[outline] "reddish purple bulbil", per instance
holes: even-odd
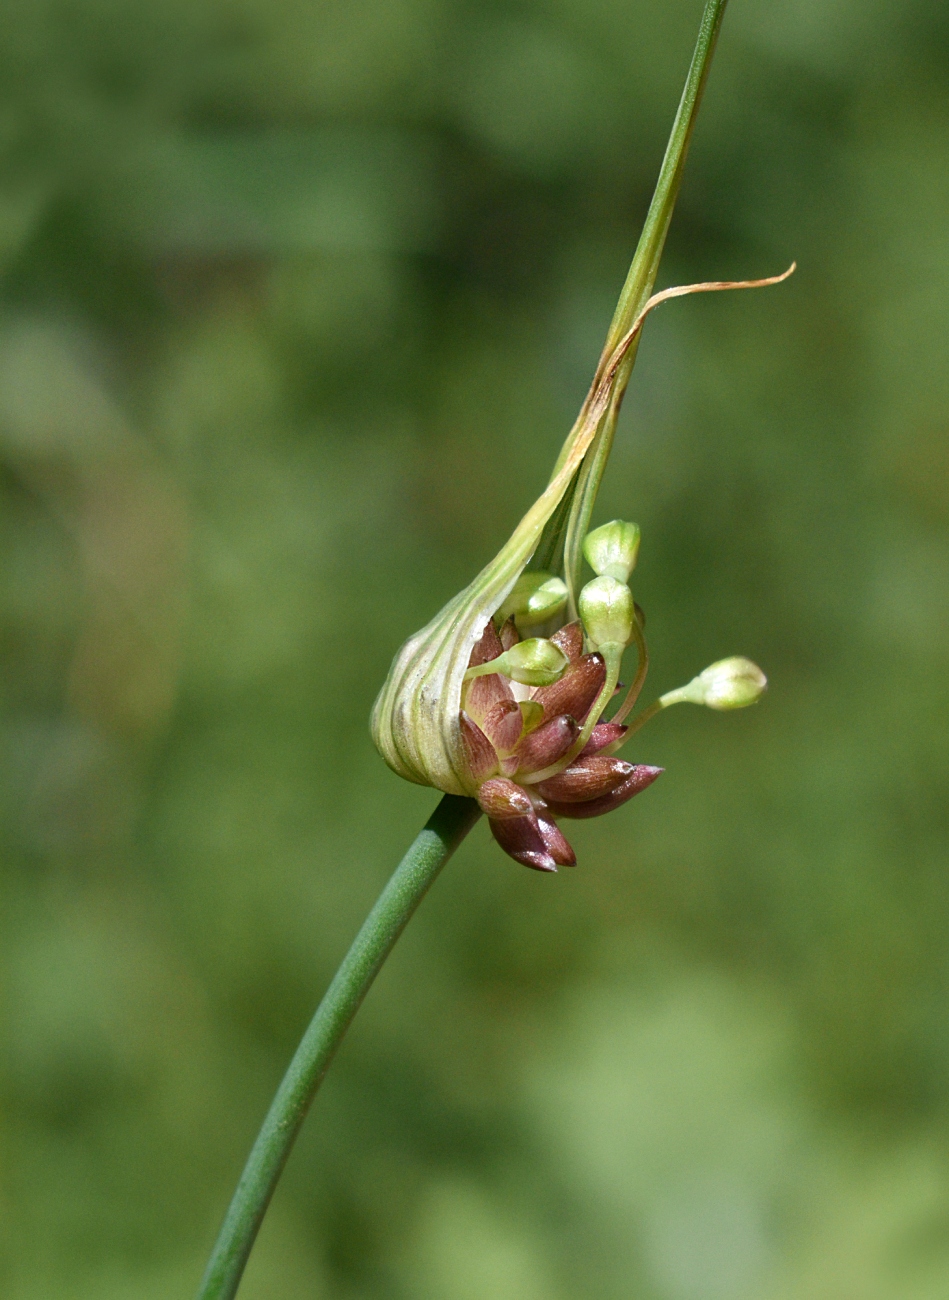
[[[601,752],[624,737],[627,727],[609,722],[598,722],[581,752],[559,771],[537,782],[528,779],[556,765],[576,743],[585,721],[606,680],[606,667],[600,654],[584,654],[582,625],[571,623],[550,637],[569,659],[569,666],[558,682],[532,690],[527,701],[517,701],[508,679],[499,673],[475,677],[466,686],[460,720],[468,765],[479,787],[477,798],[498,844],[515,860],[536,870],[551,872],[577,863],[574,851],[557,825],[557,819],[594,817],[613,810],[651,784],[664,769],[632,764]],[[519,639],[512,620],[498,632],[490,620],[471,654],[469,666],[491,662]]]

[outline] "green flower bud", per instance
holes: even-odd
[[[551,641],[541,638],[531,638],[518,643],[494,659],[468,669],[465,675],[465,680],[484,675],[499,673],[521,684],[531,686],[546,686],[558,681],[569,666],[569,661],[561,649]]]
[[[588,637],[595,648],[608,644],[627,646],[632,636],[635,613],[632,593],[625,583],[612,576],[603,575],[586,584],[581,591],[578,603],[579,613]]]
[[[627,582],[637,560],[641,534],[637,524],[614,520],[597,528],[586,535],[583,545],[583,554],[596,575],[612,577],[623,583]]]
[[[681,702],[690,702],[719,710],[728,710],[742,708],[757,703],[767,686],[767,680],[760,668],[747,658],[737,656],[713,663],[687,685],[662,697],[663,705]]]
[[[568,593],[566,585],[561,579],[542,572],[522,573],[510,594],[499,610],[497,616],[502,622],[513,615],[519,629],[524,629],[548,621],[563,610],[567,603]]]

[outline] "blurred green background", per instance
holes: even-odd
[[[0,1291],[5,1300],[154,1300],[191,1295],[244,1157],[287,1059],[358,923],[435,798],[389,774],[368,741],[367,714],[395,649],[494,553],[539,490],[585,390],[644,213],[692,48],[700,0],[4,0],[0,49],[0,633],[3,1010]],[[682,708],[652,724],[631,756],[667,767],[656,787],[609,819],[575,826],[580,868],[549,879],[514,866],[479,826],[434,889],[372,993],[332,1071],[275,1200],[241,1294],[249,1300],[933,1300],[949,1291],[949,877],[946,862],[949,682],[949,10],[937,0],[732,0],[659,283],[800,271],[782,288],[671,303],[650,320],[596,520],[633,517],[644,527],[636,594],[648,612],[656,692],[731,652],[752,655],[772,679],[762,707],[730,717]]]

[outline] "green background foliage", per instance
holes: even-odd
[[[3,846],[2,1294],[10,1300],[156,1300],[190,1295],[251,1140],[292,1048],[361,918],[435,799],[389,774],[368,741],[367,714],[394,650],[492,555],[538,492],[583,394],[643,217],[690,54],[700,0],[188,0],[6,0],[0,47],[0,667]],[[644,527],[636,594],[648,613],[655,694],[730,652],[751,655],[772,679],[765,703],[741,715],[677,709],[644,730],[633,756],[668,769],[654,788],[610,818],[575,827],[580,868],[548,879],[514,866],[479,827],[436,885],[358,1018],[293,1157],[246,1277],[246,1300],[936,1300],[949,1286],[949,878],[946,871],[949,669],[949,370],[949,20],[937,0],[732,0],[659,283],[800,271],[780,289],[675,302],[650,320],[596,520],[631,517]]]

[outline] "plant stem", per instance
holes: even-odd
[[[652,293],[685,166],[686,158],[728,0],[706,0],[691,64],[667,146],[659,176],[637,247],[616,307],[591,390],[595,387],[612,353]],[[612,446],[616,423],[638,350],[638,337],[630,348],[616,376],[610,407],[580,470],[565,531],[564,552],[565,579],[568,585],[570,618],[576,618],[576,598],[580,583],[582,540],[588,529],[598,489]]]
[[[624,742],[661,711],[666,706],[661,698],[651,704],[632,720],[628,727],[627,732],[624,738]]]
[[[342,1039],[384,961],[438,873],[480,817],[480,809],[473,799],[445,795],[399,864],[356,937],[317,1010],[289,1066],[251,1152],[220,1231],[198,1293],[198,1300],[232,1300],[236,1293],[257,1232],[303,1120]]]

